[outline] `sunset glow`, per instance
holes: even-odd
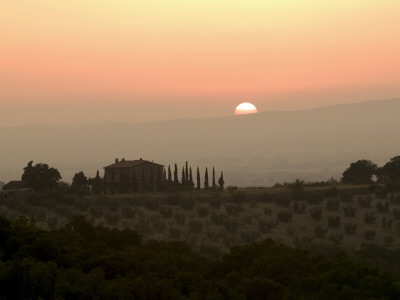
[[[346,1],[283,0],[279,1],[210,1],[163,1],[159,0],[139,1],[110,0],[54,1],[3,0],[0,5],[0,25],[3,29],[0,41],[0,92],[2,104],[16,108],[4,116],[11,115],[25,105],[51,105],[56,103],[64,106],[76,104],[80,107],[90,107],[94,105],[128,105],[154,111],[154,107],[171,107],[171,111],[163,110],[166,115],[176,113],[184,102],[188,107],[184,112],[196,114],[200,100],[204,112],[224,114],[240,99],[246,97],[256,100],[260,109],[290,109],[307,106],[319,106],[328,103],[371,100],[397,97],[400,93],[400,38],[399,1],[352,0]],[[138,113],[137,119],[144,115]]]

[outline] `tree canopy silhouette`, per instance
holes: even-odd
[[[27,186],[32,188],[35,192],[41,192],[55,189],[57,182],[59,182],[62,178],[58,170],[54,168],[50,168],[47,164],[39,163],[33,166],[33,161],[30,161],[24,169],[24,173],[22,174],[21,178]]]
[[[373,183],[372,176],[377,174],[378,166],[374,163],[368,160],[362,159],[364,160],[359,160],[355,163],[351,163],[349,168],[344,171],[342,179],[342,182],[346,184],[368,184]]]

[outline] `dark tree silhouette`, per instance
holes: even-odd
[[[33,161],[30,161],[26,167],[24,168],[24,172],[21,177],[22,181],[29,187],[31,187],[34,191],[39,192],[48,191],[48,190],[52,191],[56,186],[57,182],[59,182],[62,178],[58,170],[54,168],[50,168],[47,164],[40,163],[33,166]]]
[[[197,167],[197,190],[200,190],[201,186],[200,185],[200,174],[199,167]]]
[[[204,179],[204,188],[207,189],[209,188],[209,182],[208,175],[208,171],[207,167],[206,167]]]
[[[396,157],[391,158],[389,162],[386,163],[383,167],[379,169],[379,179],[383,181],[396,182],[400,182],[400,156],[396,156]]]
[[[373,183],[372,176],[376,174],[378,169],[377,165],[372,162],[368,160],[358,160],[357,162],[351,163],[349,168],[343,173],[342,182],[346,184],[368,184]]]
[[[172,177],[170,165],[168,167],[168,184],[171,185],[172,183]]]
[[[177,164],[175,164],[174,167],[174,183],[176,187],[179,183],[178,176],[178,171]]]
[[[215,174],[215,170],[213,165],[212,176],[212,189],[215,190],[216,188]]]
[[[221,175],[218,181],[219,187],[219,188],[222,192],[224,188],[224,185],[223,172],[221,172]]]
[[[189,182],[189,174],[188,165],[188,161],[186,161],[185,164],[185,181],[186,183]]]
[[[192,170],[190,166],[189,171],[189,183],[190,189],[193,189],[194,185],[192,173]]]
[[[81,172],[75,173],[75,174],[72,181],[71,187],[72,191],[81,193],[85,192],[89,192],[89,181],[87,177],[85,175],[83,171],[79,171]]]
[[[182,171],[181,182],[182,186],[185,186],[186,184],[185,168],[183,167],[182,166]]]
[[[104,190],[104,180],[100,177],[99,172],[98,170],[96,173],[96,175],[94,178],[90,178],[88,181],[89,186],[91,187],[91,191],[96,194],[99,194],[103,192]]]

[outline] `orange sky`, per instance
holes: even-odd
[[[140,120],[162,119],[162,112],[154,113],[161,107],[166,117],[179,117],[179,111],[184,111],[186,117],[195,117],[230,113],[241,100],[255,103],[259,110],[276,109],[293,109],[338,103],[400,97],[400,1],[342,0],[331,1],[297,0],[263,1],[259,0],[145,1],[121,0],[43,0],[39,1],[21,0],[1,0],[0,5],[0,100],[3,108],[2,120],[23,106],[50,112],[58,105],[69,107],[71,112],[80,107],[99,105],[98,113],[93,120],[117,119],[118,111],[114,111],[113,117],[105,118],[100,111],[116,103],[126,107],[138,107],[147,113]],[[28,122],[36,122],[33,116]]]

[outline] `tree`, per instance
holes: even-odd
[[[76,172],[73,178],[71,187],[74,191],[83,192],[88,191],[89,188],[88,183],[88,179],[85,175],[83,171],[81,171],[77,173]]]
[[[398,182],[400,182],[400,156],[398,156],[391,158],[390,161],[385,164],[379,171],[379,179],[383,181]]]
[[[200,174],[199,167],[197,167],[197,190],[200,190],[201,186],[200,185]]]
[[[24,173],[22,174],[21,178],[27,186],[32,188],[36,192],[53,191],[56,185],[62,178],[58,170],[54,168],[50,168],[47,164],[40,163],[33,166],[33,161],[30,161],[24,169]]]
[[[185,182],[187,183],[189,180],[189,174],[188,170],[189,172],[188,167],[188,161],[186,161],[185,164]]]
[[[207,167],[206,166],[204,181],[204,188],[207,189],[209,188],[208,171]]]
[[[183,166],[182,168],[182,176],[181,180],[182,186],[185,186],[186,184],[186,179],[184,178],[186,178],[185,174],[185,170]]]
[[[188,184],[191,190],[193,189],[194,185],[192,173],[192,170],[190,166],[189,171],[189,184]]]
[[[178,173],[177,164],[175,164],[174,167],[174,183],[176,187],[179,183],[178,177]]]
[[[91,191],[96,194],[99,194],[103,192],[104,190],[104,182],[102,178],[100,177],[99,172],[97,170],[96,177],[88,179],[88,183],[91,188]]]
[[[215,174],[215,170],[213,165],[212,178],[212,189],[215,190],[216,188]]]
[[[373,183],[372,176],[376,174],[378,169],[377,165],[372,162],[368,160],[358,160],[357,162],[351,163],[349,168],[343,173],[342,182],[346,184],[368,184]]]
[[[221,175],[218,181],[219,187],[219,188],[222,192],[224,188],[224,185],[223,172],[221,172]]]
[[[172,175],[170,165],[168,167],[168,184],[171,185],[172,181]]]

